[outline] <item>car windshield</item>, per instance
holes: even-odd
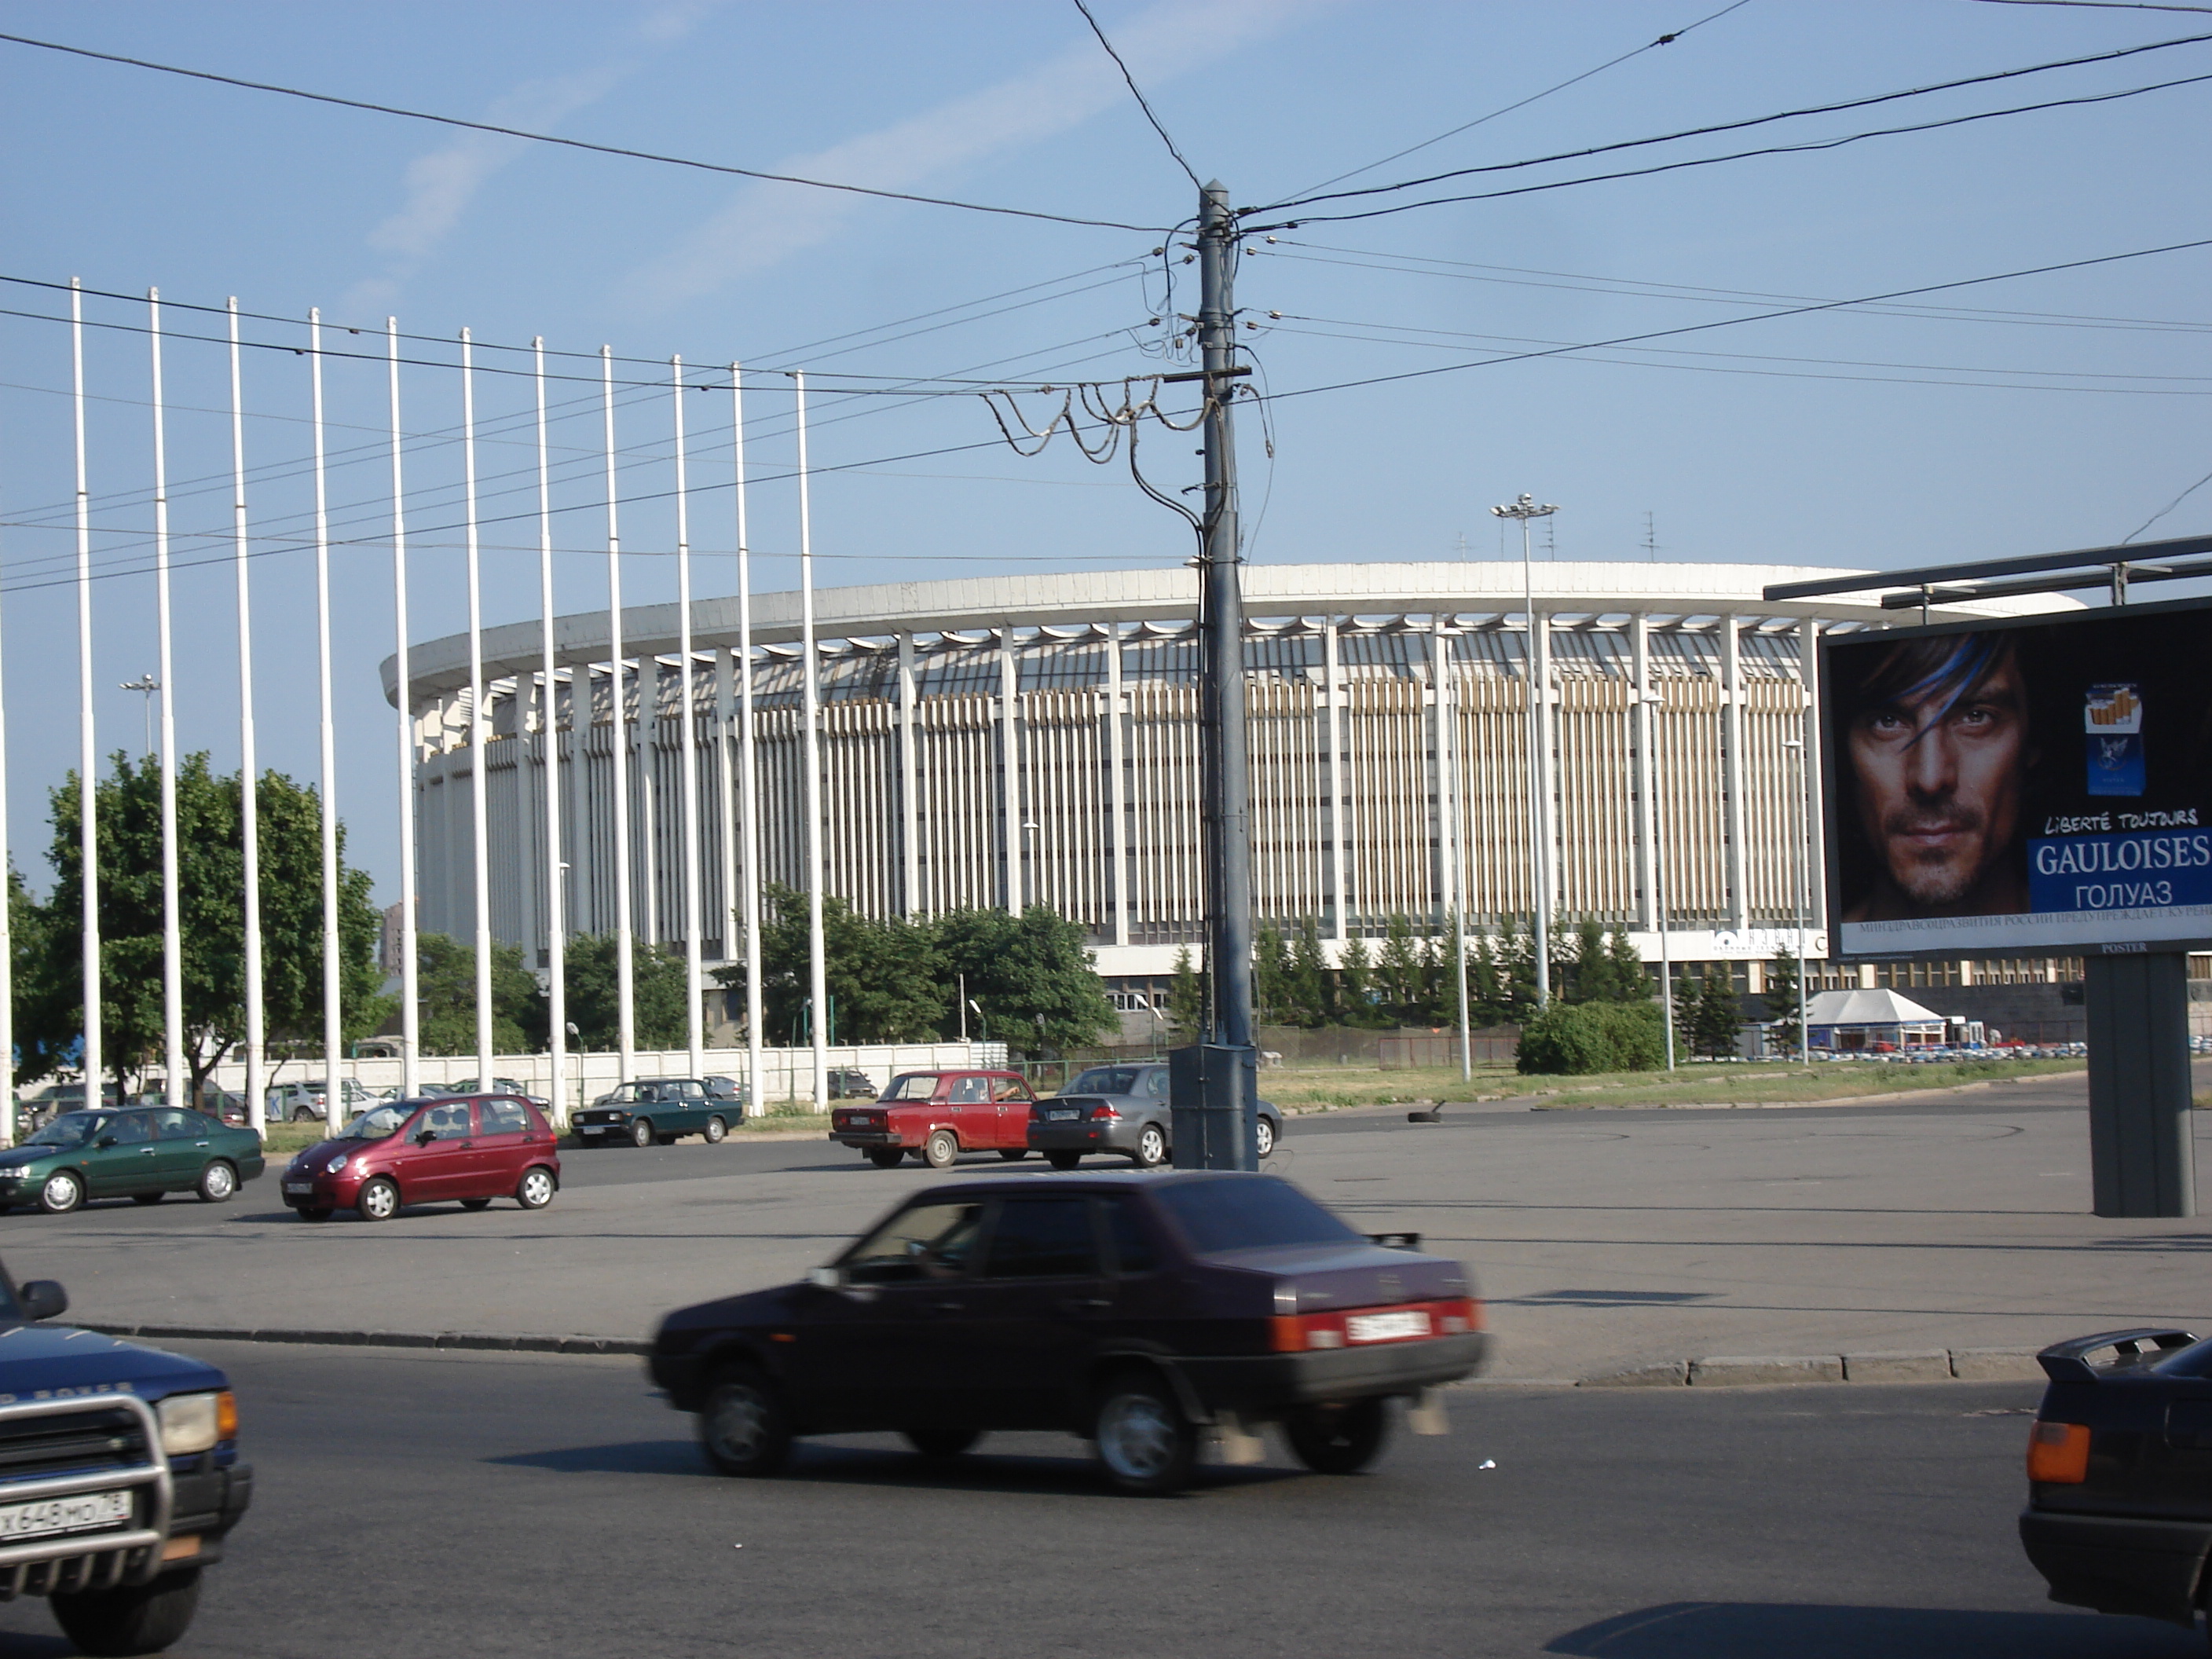
[[[938,1081],[937,1076],[933,1073],[904,1074],[893,1079],[878,1097],[884,1100],[927,1100],[933,1095]]]
[[[387,1105],[374,1109],[361,1115],[348,1127],[340,1138],[366,1140],[381,1140],[395,1134],[412,1115],[412,1110],[398,1105]]]
[[[1188,1237],[1195,1253],[1201,1255],[1279,1246],[1358,1243],[1363,1237],[1297,1188],[1275,1176],[1231,1176],[1223,1179],[1174,1182],[1162,1186],[1157,1194]]]
[[[1066,1094],[1093,1094],[1126,1095],[1136,1092],[1139,1075],[1136,1067],[1095,1067],[1081,1073],[1061,1091]]]
[[[72,1148],[87,1144],[106,1120],[100,1114],[75,1111],[54,1118],[26,1139],[24,1145]]]
[[[976,1201],[924,1201],[902,1209],[847,1252],[841,1264],[850,1284],[872,1285],[956,1278],[963,1273],[979,1231],[983,1205]]]

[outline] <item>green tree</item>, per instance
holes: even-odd
[[[1199,1042],[1206,1026],[1208,994],[1204,975],[1194,969],[1188,945],[1177,949],[1170,984],[1168,1007],[1169,1024],[1172,1036],[1178,1043],[1186,1044]]]
[[[1402,913],[1393,913],[1387,920],[1383,944],[1375,960],[1374,987],[1381,997],[1381,1004],[1394,1022],[1402,1024],[1419,1018],[1421,965],[1409,918]]]
[[[1794,956],[1778,950],[1767,966],[1763,1005],[1769,1018],[1779,1024],[1774,1036],[1793,1054],[1799,1051],[1802,1041],[1798,992],[1798,964]]]
[[[1391,1025],[1392,1017],[1380,1003],[1371,958],[1364,940],[1356,938],[1348,941],[1340,955],[1337,977],[1340,1018],[1346,1026],[1371,1029]]]
[[[1486,931],[1477,934],[1470,963],[1470,1019],[1475,1024],[1486,1026],[1505,1023],[1511,1018],[1512,1009],[1509,988],[1490,934]]]
[[[1607,951],[1601,926],[1594,920],[1585,919],[1576,928],[1573,962],[1566,977],[1569,994],[1565,1000],[1575,1003],[1615,1001],[1613,964]]]
[[[1616,927],[1609,934],[1607,951],[1613,969],[1613,995],[1622,1002],[1648,1001],[1653,994],[1650,975],[1640,955],[1629,939],[1625,929]]]
[[[1309,916],[1300,920],[1291,949],[1286,1001],[1293,1012],[1292,1023],[1310,1030],[1330,1022],[1330,981],[1317,918]]]
[[[94,787],[99,868],[102,1053],[119,1084],[160,1054],[162,1046],[163,900],[159,766],[114,755],[112,775]],[[193,1091],[245,1036],[242,850],[240,779],[213,775],[204,752],[186,757],[177,768],[178,878],[185,1057]],[[264,1021],[270,1041],[318,1042],[322,1033],[321,805],[314,791],[270,771],[257,781]],[[40,945],[18,1006],[21,1064],[48,1070],[82,1038],[82,899],[79,791],[74,774],[50,794],[50,862],[57,880],[33,932]],[[376,1030],[392,1012],[374,958],[380,918],[371,901],[370,877],[344,865],[345,830],[338,826],[341,1036],[349,1042]]]
[[[1599,1001],[1577,1004],[1554,1003],[1524,1024],[1517,1054],[1516,1068],[1524,1073],[1573,1074],[1650,1070],[1663,1063],[1663,1025],[1660,1010],[1649,1001],[1632,1004]]]
[[[571,936],[564,948],[564,991],[568,1020],[576,1027],[576,1043],[580,1050],[606,1052],[619,1048],[617,949],[613,935]],[[647,1049],[670,1049],[684,1046],[688,1039],[685,963],[681,951],[632,941],[633,1007],[635,1046]]]
[[[1118,1018],[1107,999],[1081,927],[1047,906],[1036,904],[1015,916],[996,909],[963,909],[938,918],[933,932],[946,974],[963,975],[969,997],[979,1004],[1000,1038],[1035,1050],[1062,1050],[1096,1042],[1118,1028]]]
[[[1253,955],[1253,993],[1255,1018],[1261,1022],[1279,1024],[1294,1023],[1288,1003],[1291,966],[1289,946],[1280,929],[1269,923],[1257,930]]]
[[[860,915],[842,898],[826,895],[823,902],[824,986],[830,1002],[824,1037],[837,1043],[884,1043],[931,1039],[953,1011],[951,988],[930,928],[897,917],[877,920]],[[762,939],[763,1014],[769,1033],[797,1033],[796,1040],[811,1040],[806,1004],[811,993],[811,946],[805,896],[780,885],[769,888],[772,920],[763,927]],[[742,968],[716,970],[724,985],[743,985]]]
[[[418,1028],[421,1053],[431,1055],[475,1054],[477,1041],[476,963],[473,947],[440,933],[418,933],[416,952]],[[524,967],[520,946],[495,942],[492,951],[493,1051],[502,1055],[532,1052],[544,1045],[547,1001],[534,975]]]
[[[1705,975],[1691,1015],[1693,1047],[1712,1058],[1733,1056],[1742,1024],[1741,1009],[1729,971],[1723,967]]]

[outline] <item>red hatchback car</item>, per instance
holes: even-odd
[[[830,1139],[858,1150],[879,1168],[895,1167],[909,1152],[935,1170],[950,1169],[963,1151],[995,1151],[1010,1161],[1028,1155],[1030,1117],[1036,1099],[1019,1072],[962,1068],[907,1073],[895,1077],[872,1103],[833,1109]]]
[[[548,1206],[560,1183],[560,1162],[553,1131],[530,1101],[502,1095],[400,1101],[365,1112],[342,1135],[304,1150],[287,1166],[282,1182],[282,1199],[305,1221],[325,1221],[340,1208],[352,1208],[366,1221],[387,1221],[404,1206],[455,1200],[471,1211],[485,1208],[495,1198],[512,1197],[526,1210]]]

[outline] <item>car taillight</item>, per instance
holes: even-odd
[[[2027,1474],[2031,1482],[2051,1484],[2080,1484],[2085,1480],[2092,1432],[2087,1425],[2038,1420],[2032,1430],[2027,1460]]]
[[[1101,1103],[1091,1109],[1090,1116],[1092,1121],[1117,1120],[1121,1115],[1117,1109],[1109,1103]]]
[[[1468,1297],[1395,1306],[1274,1316],[1271,1320],[1271,1350],[1279,1352],[1328,1351],[1355,1346],[1467,1334],[1481,1328],[1480,1304]]]

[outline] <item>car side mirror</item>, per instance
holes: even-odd
[[[100,1136],[96,1142],[97,1149],[104,1150],[112,1148],[118,1144],[117,1137],[112,1134]]]
[[[414,1137],[415,1143],[419,1146],[428,1145],[437,1138],[435,1130],[425,1127]]]
[[[58,1317],[66,1311],[69,1304],[66,1292],[60,1282],[50,1280],[35,1280],[24,1283],[19,1288],[19,1298],[25,1317],[35,1321]]]
[[[831,1290],[842,1288],[843,1281],[842,1270],[834,1266],[819,1266],[809,1270],[806,1283],[815,1287]]]

